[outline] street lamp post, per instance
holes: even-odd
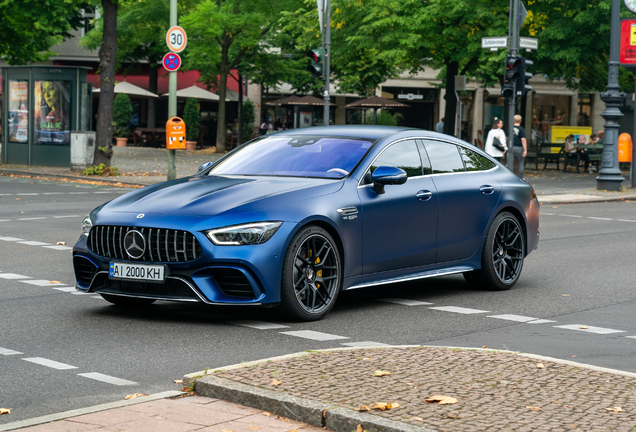
[[[617,191],[621,189],[624,178],[619,168],[618,157],[618,148],[619,120],[623,115],[619,108],[624,103],[625,93],[620,92],[618,80],[619,59],[620,13],[620,0],[612,0],[611,11],[611,23],[610,52],[608,76],[608,84],[605,91],[600,94],[601,99],[606,104],[606,108],[601,115],[606,121],[604,126],[605,134],[604,138],[601,169],[597,178],[597,190]]]

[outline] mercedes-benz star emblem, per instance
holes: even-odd
[[[124,237],[124,247],[128,256],[134,259],[139,259],[144,255],[146,247],[146,242],[145,238],[141,232],[134,230],[129,230]]]
[[[144,217],[146,215],[142,213],[137,215],[137,219],[140,219]]]

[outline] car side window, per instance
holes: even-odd
[[[422,165],[419,152],[415,140],[405,140],[389,145],[373,163],[365,176],[364,184],[368,184],[372,183],[371,179],[371,175],[377,167],[384,166],[396,167],[405,170],[407,177],[422,176]]]
[[[482,164],[480,160],[481,156],[478,154],[470,150],[460,146],[459,148],[463,159],[466,171],[478,171],[483,170]]]
[[[423,140],[424,145],[432,166],[433,174],[444,173],[462,172],[465,170],[464,163],[456,145],[454,144],[432,140]]]

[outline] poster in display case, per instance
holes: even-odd
[[[34,89],[35,101],[35,107],[34,118],[35,143],[40,144],[59,144],[66,145],[70,144],[70,120],[71,98],[71,81],[35,81]]]
[[[28,81],[24,80],[9,80],[9,97],[8,116],[9,142],[26,143],[28,138]]]

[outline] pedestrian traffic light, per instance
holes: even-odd
[[[307,66],[307,70],[311,72],[314,78],[323,78],[323,71],[324,49],[322,48],[319,48],[308,51],[306,55],[311,58],[311,65]]]
[[[528,83],[529,79],[533,77],[532,73],[526,71],[527,68],[532,67],[533,63],[531,60],[526,59],[522,57],[519,57],[520,62],[519,71],[519,75],[517,79],[517,83],[516,87],[517,91],[517,95],[521,96],[526,94],[531,91],[532,91],[532,87]]]
[[[520,76],[519,73],[520,63],[521,65],[520,57],[512,56],[506,56],[506,63],[504,77],[504,81],[501,94],[501,98],[510,98],[514,96],[515,92],[515,84]]]

